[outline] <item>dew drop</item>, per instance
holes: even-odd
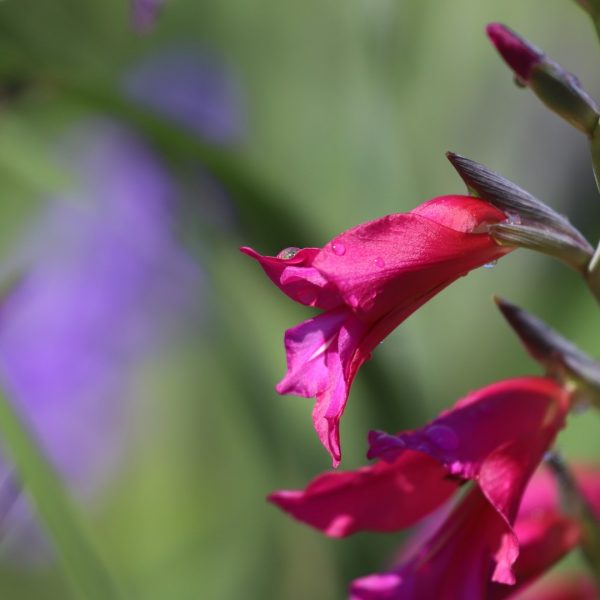
[[[284,249],[277,254],[277,258],[281,259],[288,260],[294,257],[300,250],[300,248],[296,247],[289,247]]]
[[[335,243],[333,244],[332,245],[332,249],[333,253],[339,256],[343,256],[346,252],[346,246],[341,243]]]
[[[426,430],[425,434],[429,440],[443,450],[454,450],[458,448],[460,444],[459,438],[455,431],[449,427],[442,425],[434,425]]]
[[[484,267],[486,269],[491,269],[495,267],[497,265],[498,261],[497,259],[485,264]]]
[[[385,266],[385,262],[382,257],[377,257],[375,260],[375,264],[378,268],[382,268]]]

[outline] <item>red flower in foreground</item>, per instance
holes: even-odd
[[[531,377],[508,380],[491,385],[470,394],[425,427],[393,435],[371,432],[369,456],[383,459],[374,465],[353,472],[327,473],[318,477],[303,491],[285,491],[272,494],[269,499],[290,514],[332,536],[344,536],[360,530],[394,531],[411,525],[444,503],[464,482],[473,481],[474,485],[434,535],[421,546],[415,555],[393,572],[363,578],[353,583],[352,592],[354,599],[443,598],[482,598],[491,581],[511,585],[516,582],[513,567],[519,555],[519,542],[512,526],[527,482],[564,424],[570,401],[567,393],[555,380]],[[554,531],[557,537],[573,535],[571,522],[547,521],[544,531]],[[531,541],[537,539],[532,530]]]
[[[318,436],[332,456],[334,467],[340,462],[339,422],[345,406],[351,384],[360,366],[369,358],[372,351],[386,336],[424,303],[459,277],[484,264],[495,260],[512,249],[498,245],[487,233],[487,225],[505,220],[507,215],[482,200],[463,196],[447,196],[434,199],[407,213],[390,215],[358,226],[341,234],[322,248],[286,249],[276,257],[263,256],[245,246],[241,250],[259,262],[270,279],[288,296],[302,304],[326,311],[285,332],[288,372],[276,388],[279,393],[290,393],[305,397],[317,397],[312,419]]]

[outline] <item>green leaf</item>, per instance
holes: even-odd
[[[0,431],[6,451],[15,468],[18,479],[34,505],[40,520],[52,540],[63,569],[74,590],[76,597],[88,600],[111,600],[123,597],[111,577],[104,564],[100,561],[85,534],[77,512],[57,475],[5,395],[0,390]]]

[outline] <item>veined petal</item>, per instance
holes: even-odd
[[[288,370],[281,382],[275,388],[281,394],[290,393],[305,397],[316,397],[313,418],[314,427],[322,443],[332,456],[334,466],[338,465],[340,460],[339,421],[344,410],[353,378],[361,362],[360,343],[364,333],[364,326],[345,306],[319,315],[287,331],[285,337]],[[363,362],[368,357],[362,356]]]
[[[313,266],[339,290],[346,304],[359,313],[365,313],[372,322],[390,311],[417,303],[421,297],[428,296],[431,290],[440,289],[472,269],[492,261],[509,252],[510,248],[499,246],[485,231],[485,225],[505,220],[506,216],[488,203],[470,197],[450,196],[435,199],[408,213],[390,215],[358,226],[343,233],[326,245],[314,259]]]
[[[343,537],[362,530],[381,531],[393,531],[410,526],[448,499],[461,483],[457,480],[447,477],[443,468],[438,462],[423,454],[408,451],[392,463],[382,462],[353,471],[325,473],[314,479],[304,490],[280,491],[270,495],[269,500],[296,518],[322,531],[332,537]]]
[[[341,375],[338,352],[338,339],[341,327],[349,316],[349,311],[344,308],[326,312],[304,322],[297,326],[286,331],[284,341],[287,359],[287,372],[284,378],[277,384],[276,389],[280,394],[293,394],[304,397],[312,397],[322,393],[330,387],[332,377]]]
[[[474,487],[459,504],[442,526],[419,550],[409,561],[390,572],[364,577],[353,582],[350,596],[352,600],[427,600],[434,598],[441,600],[454,600],[458,598],[484,598],[489,578],[490,553],[502,551],[505,560],[512,560],[515,554],[514,547],[503,542],[504,522],[489,504],[478,488]]]
[[[418,430],[403,432],[396,436],[379,432],[371,433],[369,457],[381,457],[387,460],[408,448],[425,452],[445,464],[451,473],[469,479],[474,478],[479,472],[483,461],[496,449],[525,435],[537,434],[547,426],[552,426],[555,433],[562,427],[568,406],[568,398],[562,387],[556,382],[547,378],[526,377],[507,380],[487,386],[470,394],[426,426]]]

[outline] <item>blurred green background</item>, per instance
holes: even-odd
[[[130,396],[130,423],[118,470],[98,499],[81,507],[93,545],[133,599],[342,599],[350,579],[384,568],[401,537],[363,534],[344,540],[330,540],[284,516],[263,499],[273,489],[300,487],[331,464],[312,431],[311,400],[278,396],[272,388],[284,373],[283,330],[307,318],[310,311],[287,300],[237,248],[246,244],[267,255],[289,246],[320,246],[345,228],[388,213],[405,211],[436,195],[464,191],[443,154],[450,149],[493,167],[567,215],[595,243],[600,234],[600,209],[584,138],[512,83],[511,76],[484,37],[486,22],[506,22],[575,73],[592,94],[600,98],[600,55],[591,25],[582,11],[566,0],[492,1],[384,0],[173,0],[167,3],[153,31],[143,36],[131,31],[126,0],[6,0],[0,4],[0,249],[6,263],[49,196],[70,185],[55,161],[55,145],[68,130],[87,117],[101,114],[128,124],[162,157],[182,186],[179,237],[206,273],[199,301],[202,318],[163,353],[136,370]],[[418,426],[470,390],[502,378],[541,371],[526,355],[490,300],[496,293],[539,315],[594,356],[600,356],[597,306],[575,274],[549,258],[518,250],[491,270],[480,269],[444,291],[389,337],[357,376],[342,424],[343,469],[364,465],[367,430],[379,428],[391,431]],[[124,74],[139,60],[155,55],[175,43],[194,43],[226,64],[239,89],[245,133],[234,146],[222,147],[191,137],[182,129],[123,100],[120,90]],[[9,552],[0,567],[0,596],[14,599],[71,597],[65,579],[51,560],[33,567],[11,559]],[[595,457],[600,449],[597,415],[575,416],[559,444],[569,457]],[[194,182],[189,165],[198,165],[217,182],[218,194]]]

